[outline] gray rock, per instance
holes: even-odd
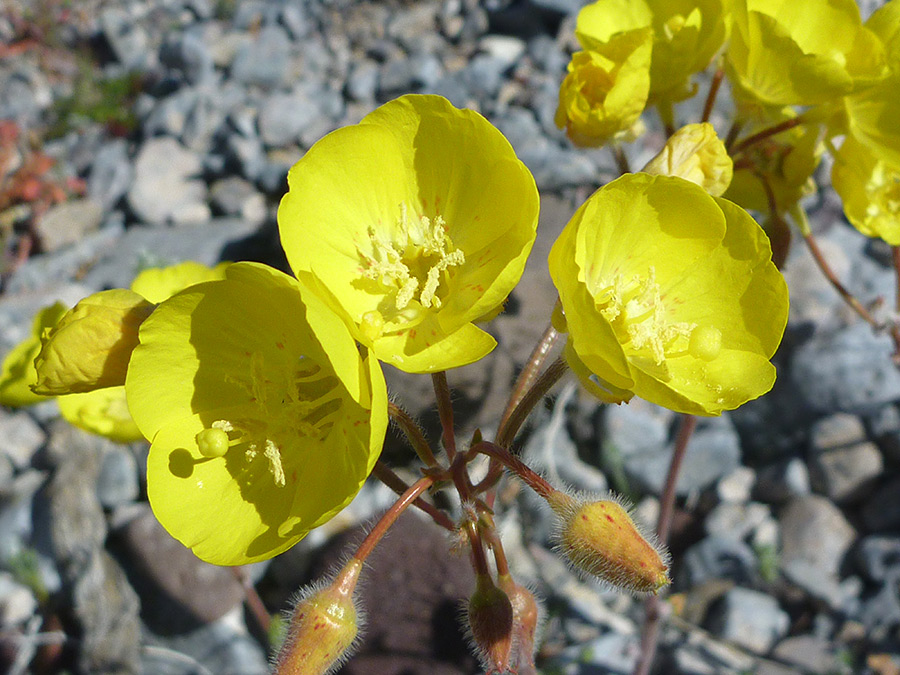
[[[12,574],[0,570],[0,626],[7,630],[23,624],[34,615],[37,608],[37,601],[29,588],[16,581]]]
[[[472,95],[480,99],[489,99],[496,96],[503,81],[504,71],[510,67],[509,63],[503,59],[489,54],[479,54],[474,57],[462,71],[463,80]]]
[[[353,101],[366,102],[372,101],[379,86],[379,68],[373,61],[366,59],[356,61],[352,64],[350,74],[347,81],[346,88],[347,94]]]
[[[128,70],[141,70],[149,68],[152,64],[152,59],[149,49],[149,37],[145,29],[124,10],[117,7],[107,7],[100,12],[99,20],[100,30],[117,60]]]
[[[60,424],[55,431],[49,447],[49,457],[57,466],[45,492],[50,517],[50,535],[55,556],[60,563],[66,588],[70,594],[81,633],[78,660],[83,672],[127,672],[137,669],[140,635],[138,615],[139,601],[121,569],[103,548],[107,530],[102,508],[96,496],[96,484],[103,448],[113,445],[104,439],[86,434],[72,427]]]
[[[45,76],[38,69],[22,62],[13,72],[0,77],[0,119],[13,120],[21,126],[26,127],[37,123],[44,109],[48,107],[53,99],[51,90]]]
[[[895,463],[900,462],[900,411],[895,404],[880,409],[867,420],[871,436],[878,444],[886,460]]]
[[[835,646],[832,642],[813,635],[796,635],[781,640],[775,647],[772,653],[776,658],[804,669],[811,673],[840,673],[844,670],[839,666],[838,658],[835,652]]]
[[[291,41],[286,31],[279,25],[265,25],[258,33],[253,41],[239,47],[231,67],[231,77],[243,84],[254,85],[266,88],[274,88],[284,83],[291,60]]]
[[[677,573],[680,584],[689,587],[697,586],[711,580],[728,579],[740,584],[752,584],[756,579],[757,558],[749,545],[733,537],[708,536],[687,550],[684,556],[681,568]]]
[[[893,351],[893,343],[887,335],[875,335],[870,326],[860,321],[841,330],[816,335],[796,350],[791,371],[791,379],[810,410],[816,413],[848,412],[859,414],[871,413],[887,403],[900,399],[900,372],[892,366],[890,356]]]
[[[864,501],[861,512],[864,525],[870,531],[882,531],[895,528],[900,526],[900,500],[896,499],[900,491],[900,477],[895,477],[874,491],[874,493]]]
[[[770,518],[770,511],[766,505],[752,502],[744,504],[723,502],[710,511],[705,520],[704,526],[708,534],[726,538],[730,537],[741,540],[748,537],[764,522]]]
[[[281,23],[287,30],[291,38],[296,41],[304,37],[316,26],[310,17],[307,9],[301,4],[287,4],[281,8],[279,19]]]
[[[171,230],[148,228],[131,228],[118,242],[114,250],[110,251],[85,274],[83,281],[90,288],[127,288],[136,275],[144,268],[170,265],[186,260],[193,260],[211,266],[219,262],[229,246],[235,246],[238,242],[256,233],[256,226],[238,219],[221,218],[213,220],[209,224]]]
[[[776,599],[763,593],[745,588],[735,587],[725,593],[720,602],[712,611],[708,621],[710,629],[722,638],[736,643],[758,654],[766,654],[775,643],[787,633],[790,623],[789,615],[780,608]]]
[[[0,436],[3,440],[0,449],[0,453],[9,459],[11,463],[20,472],[29,466],[36,451],[42,446],[46,439],[46,435],[26,411],[19,411],[9,413],[0,408]]]
[[[0,560],[5,564],[14,557],[21,554],[34,531],[33,506],[36,494],[46,479],[46,473],[35,469],[29,469],[16,476],[3,490],[0,501]]]
[[[243,177],[252,182],[257,181],[267,164],[264,148],[260,140],[255,134],[247,135],[240,133],[229,133],[226,142],[226,155],[231,163],[235,164]]]
[[[883,583],[892,579],[900,578],[900,538],[888,536],[868,536],[863,538],[854,551],[854,556],[861,571],[868,580],[875,583]]]
[[[838,508],[825,498],[813,494],[792,499],[781,513],[779,520],[782,532],[782,563],[787,564],[795,560],[805,561],[829,574],[837,575],[843,557],[856,537],[856,532]]]
[[[875,443],[867,440],[862,422],[858,417],[845,414],[837,414],[821,420],[814,425],[811,431],[811,442],[810,473],[814,487],[835,502],[851,502],[862,496],[884,470],[881,455]]]
[[[739,503],[745,503],[750,499],[756,478],[756,472],[750,467],[739,466],[732,472],[721,479],[716,486],[716,491],[719,498],[722,502]]]
[[[640,652],[639,639],[637,635],[624,635],[614,632],[609,632],[585,644],[574,645],[565,649],[545,666],[551,672],[560,672],[566,675],[629,675],[633,670]]]
[[[753,494],[756,499],[773,504],[780,504],[794,497],[809,494],[811,490],[809,472],[805,463],[798,458],[792,458],[768,465],[759,470]]]
[[[148,137],[159,136],[171,136],[180,138],[184,132],[187,118],[190,112],[200,97],[199,91],[193,88],[182,88],[163,98],[155,105],[143,121],[142,126],[144,132]]]
[[[202,162],[197,154],[185,148],[171,137],[151,138],[141,147],[136,160],[134,182],[128,193],[128,203],[140,221],[152,224],[194,224],[210,220],[210,211],[206,201],[206,186],[204,182],[195,178],[202,170]]]
[[[239,608],[234,612],[214,622],[202,625],[189,632],[167,636],[153,635],[147,636],[149,644],[143,651],[141,661],[141,672],[172,675],[264,675],[269,672],[266,655],[255,639],[247,631]]]
[[[672,445],[662,446],[658,442],[663,433],[668,440],[670,421],[674,414],[636,400],[629,404],[608,409],[606,417],[609,441],[620,453],[624,472],[629,481],[642,490],[657,495],[661,494],[671,459]],[[676,487],[677,495],[686,495],[705,489],[736,469],[740,462],[740,448],[738,436],[728,418],[724,416],[701,421],[687,447]]]
[[[252,225],[261,225],[267,216],[265,199],[263,195],[257,191],[251,183],[237,176],[232,176],[215,182],[210,188],[210,202],[214,209],[223,215],[237,217]]]
[[[73,244],[83,239],[86,234],[94,231],[100,226],[103,215],[103,207],[98,203],[90,199],[77,199],[52,206],[36,223],[35,228],[43,249],[52,252]]]
[[[111,509],[137,500],[140,492],[137,463],[133,455],[126,446],[110,446],[104,452],[99,471],[96,488],[97,497],[104,508]]]
[[[311,124],[322,114],[318,102],[310,96],[310,92],[301,89],[288,93],[277,93],[269,96],[260,104],[259,123],[259,130],[263,143],[270,147],[278,147],[293,144],[297,142],[302,131]]]
[[[196,32],[188,30],[180,33],[169,33],[160,48],[160,62],[164,65],[180,72],[188,83],[193,84],[212,81],[214,74],[214,64],[212,54],[202,37]]]
[[[131,162],[128,156],[127,143],[121,139],[112,139],[101,147],[95,156],[87,182],[87,193],[91,199],[98,203],[107,211],[117,204],[120,199],[125,195],[131,184],[133,172]]]

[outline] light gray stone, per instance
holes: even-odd
[[[806,463],[798,458],[792,458],[768,465],[759,470],[755,487],[753,493],[755,498],[768,503],[779,504],[787,501],[794,497],[809,494],[811,490],[809,473]]]
[[[289,70],[291,58],[291,41],[284,28],[277,25],[265,25],[257,34],[254,40],[238,47],[231,69],[231,77],[241,83],[269,88],[274,88],[284,83]]]
[[[82,240],[86,234],[94,231],[100,226],[103,216],[103,206],[91,199],[77,199],[58,204],[51,207],[35,222],[35,228],[43,249],[47,251],[55,251]]]
[[[202,161],[197,154],[185,148],[171,137],[150,138],[141,148],[136,159],[134,183],[128,193],[128,202],[138,219],[146,223],[155,224],[173,223],[178,224],[201,223],[209,220],[211,216],[206,200],[207,192],[205,182],[196,178],[202,171]]]
[[[842,560],[856,537],[856,531],[836,506],[825,498],[815,495],[796,497],[788,503],[779,518],[782,534],[782,562],[786,565],[796,560],[804,561],[828,574],[837,575]]]
[[[104,451],[97,480],[96,491],[98,499],[104,508],[111,509],[137,500],[140,490],[137,464],[134,457],[127,447],[121,446],[110,446]]]
[[[8,458],[16,469],[21,471],[30,465],[34,453],[42,446],[46,439],[46,435],[26,411],[17,411],[10,414],[0,408],[0,439],[2,439],[1,452]]]
[[[900,399],[900,371],[892,365],[890,356],[893,352],[893,343],[888,335],[876,335],[868,324],[860,321],[843,329],[816,335],[797,349],[792,364],[791,379],[810,410],[819,414],[846,412],[861,414],[870,413],[890,402]]]
[[[782,610],[774,597],[747,588],[735,587],[725,593],[709,619],[710,627],[716,634],[725,639],[736,643],[758,654],[766,654],[774,644],[788,632],[790,621],[788,614]]]

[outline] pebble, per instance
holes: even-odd
[[[770,516],[769,507],[763,504],[753,502],[747,503],[734,503],[724,502],[715,507],[706,517],[704,524],[707,534],[726,538],[731,537],[742,540],[752,535]]]
[[[267,209],[264,196],[256,190],[252,183],[235,175],[215,182],[210,189],[210,202],[214,210],[222,215],[236,217],[253,226],[260,226],[267,217]]]
[[[856,501],[867,493],[884,468],[880,452],[875,443],[867,440],[862,421],[856,416],[845,414],[837,414],[821,420],[814,425],[811,431],[809,463],[813,487],[833,501],[840,503]]]
[[[691,547],[685,552],[680,569],[676,569],[678,584],[690,587],[697,586],[711,580],[728,579],[740,584],[751,585],[756,579],[757,558],[750,546],[737,538],[714,535],[705,537]]]
[[[246,85],[255,85],[265,89],[272,89],[284,84],[291,61],[291,40],[283,27],[269,24],[262,27],[253,40],[238,47],[232,63],[230,75],[236,81]]]
[[[776,642],[787,634],[790,624],[789,614],[781,609],[776,599],[766,594],[746,588],[735,587],[726,592],[712,612],[708,620],[709,628],[722,638],[740,645],[758,654],[766,654]]]
[[[129,205],[140,222],[159,225],[168,224],[194,224],[208,221],[211,216],[207,202],[207,191],[205,183],[197,178],[202,169],[202,162],[197,154],[185,148],[169,136],[148,139],[140,149],[136,158],[134,180],[127,196]]]
[[[128,155],[127,142],[122,139],[114,139],[103,145],[96,154],[90,172],[87,183],[87,193],[92,200],[100,204],[104,210],[111,210],[126,193],[131,185],[133,174],[133,169]]]
[[[26,411],[18,411],[10,413],[0,408],[0,436],[3,440],[0,450],[4,456],[10,460],[12,466],[19,471],[26,469],[31,463],[33,456],[46,440],[46,435]]]
[[[303,90],[296,90],[289,93],[276,93],[269,96],[260,104],[259,121],[259,132],[263,142],[268,146],[273,147],[288,145],[297,142],[302,131],[321,116],[321,111],[317,101],[310,97],[310,92]]]
[[[35,229],[43,251],[55,251],[78,242],[87,234],[95,230],[100,226],[103,216],[103,209],[101,205],[90,199],[77,199],[52,206],[41,218],[36,221]]]
[[[840,330],[818,334],[800,346],[795,353],[790,377],[809,409],[818,414],[845,412],[860,414],[871,414],[879,408],[900,398],[900,372],[895,368],[887,367],[894,346],[887,335],[876,335],[868,324],[860,321]]]
[[[97,497],[104,508],[111,509],[136,501],[140,493],[137,464],[134,456],[127,447],[115,445],[107,447],[102,458],[96,486]]]
[[[16,581],[11,573],[4,571],[0,571],[0,626],[7,630],[25,623],[34,614],[38,604],[31,590],[26,586]]]
[[[770,504],[780,504],[798,496],[809,494],[811,490],[809,471],[806,464],[799,458],[795,457],[764,466],[759,470],[753,492],[755,498]]]

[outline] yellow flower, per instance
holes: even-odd
[[[644,28],[652,29],[652,55],[650,67],[650,101],[665,100],[675,102],[694,94],[687,82],[691,75],[705,69],[726,38],[723,4],[721,0],[698,0],[693,2],[665,0],[599,0],[581,9],[577,19],[576,35],[585,49],[596,49],[597,43],[607,43],[617,35]]]
[[[535,237],[539,203],[534,179],[500,132],[474,111],[457,109],[441,96],[408,95],[385,104],[354,125],[334,131],[318,141],[288,173],[289,190],[279,206],[278,218],[281,240],[289,262],[297,277],[310,279],[346,319],[357,339],[371,348],[377,358],[408,372],[434,372],[476,361],[491,351],[497,342],[471,323],[499,307],[519,280]]]
[[[880,159],[861,143],[852,137],[848,137],[836,155],[832,171],[832,183],[843,202],[844,211],[849,221],[866,236],[882,238],[894,247],[900,245],[900,167],[893,166]]]
[[[66,307],[61,301],[49,306],[44,308],[34,317],[31,335],[12,349],[4,358],[0,378],[0,404],[12,407],[28,406],[46,400],[46,396],[34,393],[31,388],[37,381],[37,373],[33,362],[41,349],[41,337],[44,332],[55,326],[66,312]]]
[[[124,387],[118,386],[81,394],[72,394],[56,398],[63,417],[70,423],[86,431],[100,435],[119,442],[131,442],[143,438],[129,414],[125,397]],[[48,400],[50,397],[34,393],[31,388],[37,383],[38,377],[34,362],[42,346],[41,338],[44,333],[54,328],[66,312],[65,305],[58,302],[41,310],[35,318],[32,333],[28,338],[10,351],[3,363],[3,371],[0,377],[0,404],[12,407],[22,407]]]
[[[677,411],[701,415],[719,415],[767,392],[774,383],[775,369],[769,361],[780,341],[787,319],[788,299],[786,283],[771,261],[771,250],[766,235],[745,211],[721,198],[712,197],[697,185],[676,177],[627,174],[596,191],[575,214],[550,252],[550,271],[560,295],[568,332],[567,357],[586,386],[605,401],[623,402],[635,395]]]
[[[193,261],[187,261],[169,267],[144,269],[133,281],[131,290],[115,289],[96,293],[82,300],[72,309],[44,330],[41,337],[43,346],[34,360],[37,377],[31,388],[35,393],[44,396],[89,392],[108,387],[124,385],[127,366],[132,351],[137,344],[139,326],[160,302],[186,287],[199,282],[223,278],[226,262],[212,268]]]
[[[126,382],[129,407],[141,431],[152,441],[148,463],[148,495],[155,514],[166,529],[203,559],[216,564],[237,565],[265,559],[280,553],[341,510],[360,489],[380,453],[387,422],[386,389],[378,361],[361,355],[345,323],[302,283],[270,267],[253,263],[237,263],[227,268],[225,280],[194,285],[161,304],[140,327],[140,344],[132,355]]]
[[[574,53],[568,67],[568,73],[561,85],[555,123],[560,128],[565,128],[567,136],[578,146],[597,147],[612,139],[627,138],[634,133],[632,129],[637,122],[646,104],[649,88],[649,72],[652,38],[650,29],[639,29],[615,36],[605,43],[593,45],[591,49]]]
[[[726,58],[727,71],[737,97],[754,99],[768,105],[813,105],[831,101],[877,81],[885,75],[884,50],[877,36],[862,24],[858,8],[854,0],[795,0],[789,3],[778,0],[734,0],[731,4],[731,36]]]
[[[879,159],[900,167],[900,126],[897,122],[897,111],[900,106],[900,0],[893,0],[875,11],[865,25],[881,42],[887,57],[887,75],[870,86],[862,87],[842,99],[839,105],[832,106],[831,114],[827,120],[830,138],[850,134]]]
[[[664,147],[642,170],[646,174],[678,176],[701,186],[713,196],[721,196],[731,183],[733,171],[733,163],[723,143],[718,137],[713,126],[707,123],[685,125],[669,138]]]

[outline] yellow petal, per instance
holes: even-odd
[[[137,343],[138,327],[156,307],[134,292],[121,289],[115,289],[94,294],[82,300],[60,320],[58,324],[47,333],[42,350],[35,361],[38,377],[34,392],[46,395],[55,395],[85,392],[100,388],[124,384],[126,371],[131,353]]]
[[[34,393],[31,388],[37,381],[37,373],[34,365],[34,361],[42,346],[41,339],[42,334],[57,324],[67,310],[63,303],[58,302],[50,306],[43,308],[33,320],[32,333],[28,338],[11,349],[4,359],[0,376],[0,404],[13,407],[27,406],[46,400],[46,396]]]

